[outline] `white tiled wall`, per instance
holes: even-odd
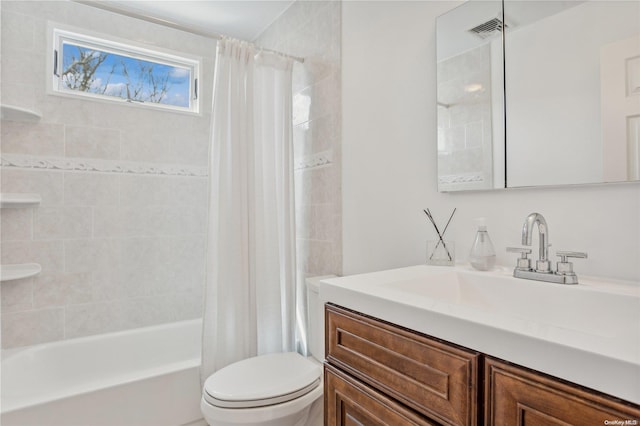
[[[293,74],[294,153],[296,166],[295,180],[296,192],[296,225],[298,252],[298,271],[300,276],[311,276],[342,273],[341,157],[341,1],[297,1],[257,39],[256,43],[260,46],[304,58],[304,64],[295,64]]]
[[[1,192],[34,192],[42,195],[42,205],[33,209],[2,209],[1,214],[2,235],[1,264],[39,262],[43,272],[34,278],[1,283],[2,348],[8,348],[200,317],[203,286],[207,192],[206,170],[209,141],[211,98],[215,41],[67,1],[3,1],[1,12],[2,73],[1,102],[37,110],[44,116],[37,124],[2,121],[1,144],[3,162]],[[46,93],[47,24],[48,20],[134,41],[203,57],[201,115],[193,115],[155,110],[136,106],[68,98]]]

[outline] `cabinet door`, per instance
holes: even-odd
[[[327,361],[372,387],[386,394],[418,412],[445,425],[466,426],[475,426],[478,420],[477,401],[477,367],[479,355],[473,351],[465,350],[418,333],[332,305],[326,305]]]
[[[325,412],[326,426],[410,426],[437,425],[429,420],[344,373],[330,366],[325,365]]]
[[[510,425],[543,426],[575,425],[576,426],[617,424],[624,425],[638,425],[640,420],[640,408],[632,404],[627,404],[561,381],[545,375],[537,373],[496,360],[487,358],[485,365],[485,425],[505,426]]]

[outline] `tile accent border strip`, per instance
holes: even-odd
[[[484,177],[481,175],[473,174],[454,175],[440,176],[438,180],[440,184],[456,184],[461,183],[480,182],[484,182]]]
[[[161,175],[203,177],[208,176],[208,167],[154,163],[146,163],[129,161],[75,158],[44,157],[12,154],[1,154],[0,159],[0,166],[10,168],[58,170],[65,171],[77,171],[111,173]],[[294,170],[299,171],[333,164],[333,154],[331,150],[294,159]]]
[[[314,168],[322,166],[331,165],[333,162],[333,150],[329,150],[310,155],[294,158],[294,170],[297,171]]]
[[[164,164],[160,163],[145,163],[129,161],[73,158],[39,157],[22,155],[2,154],[0,157],[0,166],[11,168],[59,170],[64,171],[77,171],[111,173],[181,176],[204,177],[208,176],[208,168],[197,166]]]

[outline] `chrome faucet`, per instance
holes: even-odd
[[[537,225],[539,236],[539,258],[536,262],[536,268],[531,268],[531,260],[527,257],[531,252],[531,248],[518,248],[508,247],[507,251],[521,254],[513,273],[513,277],[565,284],[578,284],[578,279],[573,270],[573,264],[567,261],[567,258],[587,258],[587,253],[567,251],[559,251],[556,253],[561,259],[557,264],[556,271],[552,271],[551,263],[549,260],[548,249],[551,245],[549,242],[549,233],[548,226],[544,217],[538,213],[531,213],[526,219],[522,228],[522,244],[525,246],[532,246],[532,237],[534,225]]]
[[[539,259],[536,263],[535,272],[550,272],[551,268],[548,253],[548,249],[550,245],[548,242],[549,236],[548,226],[544,217],[538,213],[531,213],[525,220],[522,230],[522,244],[526,246],[532,246],[532,240],[533,228],[537,223],[539,235]]]

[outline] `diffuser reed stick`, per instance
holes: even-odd
[[[447,254],[449,261],[454,260],[444,240],[444,236],[455,213],[458,208],[454,208],[444,228],[442,234],[440,231],[428,207],[424,212],[432,224],[437,234],[439,239],[435,247],[434,252],[430,254],[430,259],[432,259],[437,249],[441,245],[441,243]]]

